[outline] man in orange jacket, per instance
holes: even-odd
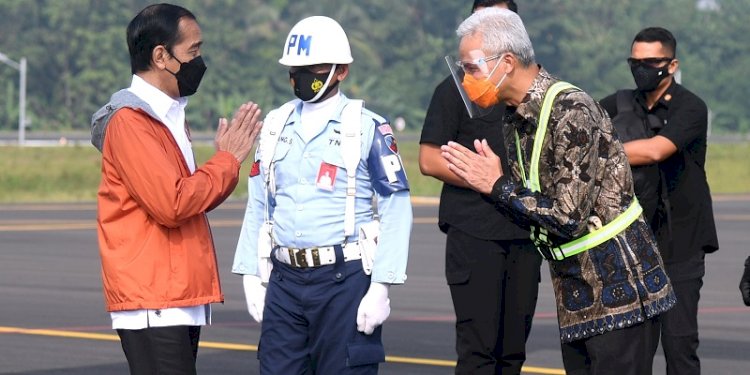
[[[200,168],[196,168],[185,116],[186,97],[196,92],[206,67],[201,56],[202,32],[193,14],[180,6],[157,4],[144,9],[128,24],[127,37],[133,76],[131,86],[114,94],[107,105],[94,114],[92,121],[92,142],[102,153],[102,178],[98,193],[98,234],[106,305],[133,374],[194,374],[200,326],[210,324],[210,303],[223,302],[215,252],[206,213],[224,201],[236,186],[241,163],[249,154],[260,128],[260,109],[252,102],[245,103],[236,112],[230,123],[221,118],[215,141],[217,153]]]

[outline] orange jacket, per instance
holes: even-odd
[[[121,107],[108,120],[102,150],[102,178],[98,193],[98,233],[105,298],[107,311],[113,311],[193,306],[223,301],[213,240],[205,213],[220,204],[234,189],[238,181],[240,162],[229,152],[219,152],[191,175],[181,152],[167,127],[141,110]]]

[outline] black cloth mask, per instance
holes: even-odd
[[[662,80],[670,75],[669,72],[669,63],[663,67],[653,67],[646,64],[640,64],[630,68],[638,90],[645,93],[654,91]]]
[[[315,73],[305,68],[302,68],[294,72],[289,72],[290,79],[292,79],[294,83],[294,94],[300,99],[305,102],[317,102],[326,97],[330,92],[336,88],[338,81],[331,85],[330,86],[328,81],[329,77],[336,68],[334,64],[331,71],[320,73]]]
[[[180,97],[190,96],[196,93],[207,68],[201,56],[197,56],[188,62],[181,62],[180,60],[173,56],[180,64],[180,70],[176,73],[172,72],[167,69],[167,71],[174,75],[177,80],[179,93]]]

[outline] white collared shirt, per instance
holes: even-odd
[[[298,129],[298,132],[306,144],[321,132],[327,125],[334,112],[337,108],[339,102],[341,98],[340,92],[338,92],[330,98],[318,103],[304,103],[301,110],[300,121],[301,125]]]
[[[193,154],[191,141],[188,136],[185,124],[185,108],[188,101],[186,97],[182,97],[177,100],[172,98],[157,88],[148,83],[139,76],[134,75],[132,81],[131,86],[128,90],[147,103],[159,117],[160,121],[167,126],[180,149],[192,174],[195,170],[195,163]]]
[[[187,103],[187,98],[173,99],[163,92],[136,75],[134,75],[129,90],[150,106],[163,124],[167,126],[180,149],[191,173],[195,172],[195,164],[191,142],[188,136],[185,124],[185,107]],[[169,308],[157,310],[135,310],[111,312],[112,329],[127,329],[131,330],[142,329],[149,327],[160,327],[184,325],[199,326],[210,324],[211,309],[209,304],[178,308]]]

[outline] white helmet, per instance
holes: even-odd
[[[312,16],[299,21],[288,34],[279,63],[286,66],[306,66],[320,64],[350,64],[353,60],[347,35],[341,26],[333,19],[323,16]]]

